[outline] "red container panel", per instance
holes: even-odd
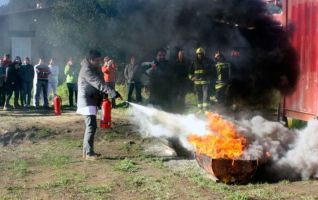
[[[298,53],[299,58],[300,70],[299,80],[295,91],[292,95],[284,97],[284,112],[286,116],[298,119],[308,120],[318,116],[318,38],[318,0],[286,0],[285,3],[284,13],[286,17],[285,23],[287,27],[287,30],[291,31],[291,42]]]

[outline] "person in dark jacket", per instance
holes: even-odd
[[[106,94],[111,98],[121,98],[121,95],[116,91],[107,86],[104,81],[102,72],[100,70],[99,65],[101,60],[101,56],[100,52],[94,50],[90,50],[88,57],[83,60],[81,64],[81,68],[78,79],[78,104],[77,113],[83,115],[85,119],[85,124],[86,126],[83,144],[83,158],[86,160],[97,160],[98,155],[94,150],[94,137],[96,132],[97,126],[97,118],[96,120],[97,108],[101,105],[101,101],[104,94]]]
[[[21,68],[22,78],[23,84],[22,82],[23,88],[23,92],[24,106],[26,107],[30,107],[31,103],[32,94],[31,94],[33,86],[34,72],[34,66],[30,64],[30,60],[27,56],[24,61],[24,63]]]
[[[6,97],[6,85],[5,87],[6,79],[6,69],[12,64],[11,61],[11,56],[9,54],[5,54],[2,59],[1,66],[1,75],[2,73],[0,80],[2,80],[2,88],[0,92],[0,98],[1,96],[0,102],[1,100],[1,106],[4,106]]]
[[[166,111],[171,111],[173,104],[174,98],[173,94],[173,90],[171,90],[171,88],[173,84],[173,70],[172,66],[166,58],[166,50],[164,49],[159,49],[157,52],[156,58],[149,67],[149,69],[145,71],[149,76],[149,93],[150,91],[149,99],[149,103],[155,106],[159,106],[162,109]]]
[[[9,67],[12,63],[11,61],[11,57],[10,54],[6,54],[3,56],[2,63],[3,67],[5,68]]]
[[[185,97],[187,92],[189,88],[189,84],[188,75],[191,64],[186,59],[183,50],[179,50],[177,54],[177,57],[175,62],[173,65],[174,82],[173,87],[172,87],[174,91],[173,93],[175,96],[175,106],[173,106],[176,112],[181,112],[184,110],[185,106]]]
[[[12,106],[10,104],[10,100],[14,92],[14,108],[17,108],[18,106],[19,94],[19,82],[18,84],[19,78],[19,68],[20,66],[18,62],[13,62],[13,63],[9,65],[6,69],[6,95],[5,104],[3,110],[7,110],[12,108]]]
[[[19,67],[18,68],[18,78],[17,82],[19,91],[19,95],[20,105],[18,102],[18,107],[22,106],[22,107],[24,106],[23,89],[23,73],[21,69],[22,65],[22,62],[21,57],[17,56],[16,57],[14,60],[15,63],[18,63]]]
[[[196,58],[193,63],[190,69],[189,76],[189,77],[194,83],[198,101],[198,107],[201,113],[201,111],[205,111],[208,109],[210,81],[212,80],[213,75],[212,62],[207,58],[205,54],[205,50],[202,48],[198,48],[196,51]]]
[[[136,59],[135,56],[132,56],[130,60],[130,63],[126,65],[124,72],[124,75],[128,85],[127,100],[128,102],[132,102],[132,96],[134,89],[135,91],[136,97],[136,101],[137,103],[141,103],[142,101],[141,91],[142,87],[141,81],[142,71],[141,66],[136,63]]]
[[[48,91],[48,79],[50,72],[48,65],[45,65],[44,59],[40,57],[38,65],[35,66],[35,72],[37,75],[36,96],[35,94],[36,100],[36,104],[35,102],[36,108],[39,108],[40,96],[43,95],[44,105],[43,105],[45,109],[49,108],[48,98],[47,93],[48,95],[47,89]]]
[[[5,84],[6,70],[4,64],[3,66],[3,61],[4,60],[0,59],[0,107],[3,107],[5,103]]]

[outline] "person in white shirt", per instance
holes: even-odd
[[[34,66],[34,71],[33,86],[33,96],[32,100],[33,98],[33,104],[32,104],[35,108],[36,106],[36,93],[37,89],[38,75],[36,71],[36,67],[40,65],[39,62],[38,64]],[[41,105],[43,101],[44,103],[44,98],[42,92],[40,95],[39,102]]]
[[[48,66],[50,70],[51,74],[49,75],[48,86],[48,98],[50,98],[50,95],[53,91],[53,100],[55,95],[56,97],[57,93],[58,82],[59,70],[59,66],[55,65],[54,60],[55,59],[51,58]]]

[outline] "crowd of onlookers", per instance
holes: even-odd
[[[50,102],[53,102],[53,97],[57,95],[57,89],[60,82],[59,78],[60,72],[60,68],[56,63],[54,58],[47,59],[41,58],[39,59],[37,64],[33,66],[31,63],[30,58],[27,57],[22,60],[19,56],[15,57],[12,61],[10,54],[5,54],[0,60],[0,107],[3,107],[3,110],[8,110],[22,108],[28,108],[33,107],[38,108],[41,106],[47,110],[50,106]],[[80,66],[74,64],[73,59],[69,58],[66,63],[64,71],[65,80],[68,92],[69,104],[70,108],[76,106],[77,100],[77,80],[80,69]],[[103,65],[101,67],[101,74],[103,73],[105,84],[115,90],[115,79],[116,67],[114,61],[105,56]],[[115,100],[112,100],[113,107],[116,107]]]
[[[60,67],[55,62],[54,58],[46,60],[44,58],[40,58],[38,62],[34,67],[31,63],[30,58],[27,57],[22,60],[19,56],[16,57],[12,60],[9,54],[5,54],[0,61],[0,106],[5,110],[21,108],[29,108],[33,106],[38,109],[42,104],[44,108],[48,109],[50,105],[49,100],[52,100],[55,95],[57,95],[57,89],[59,82]],[[75,66],[74,68],[72,59],[69,59],[65,67],[64,73],[66,77],[67,86],[69,91],[69,105],[74,106],[73,96],[76,98],[77,78],[78,70]],[[13,102],[10,100],[14,95]]]
[[[156,58],[151,62],[142,62],[135,56],[130,57],[123,74],[127,84],[127,102],[133,102],[142,103],[142,89],[145,88],[149,95],[149,103],[165,110],[178,112],[184,109],[185,105],[185,98],[186,94],[194,90],[197,97],[197,105],[200,110],[206,110],[212,101],[226,104],[228,87],[235,73],[233,66],[240,60],[240,53],[238,49],[233,49],[231,53],[231,60],[226,59],[222,52],[216,51],[210,59],[203,48],[198,48],[195,52],[195,56],[192,60],[187,59],[183,50],[176,51],[174,55],[167,59],[167,53],[165,49],[159,49],[156,54]],[[18,56],[12,60],[10,55],[6,54],[0,61],[0,105],[5,110],[9,110],[15,108],[28,108],[32,106],[39,109],[40,105],[47,109],[50,105],[55,95],[57,95],[57,87],[61,80],[59,80],[60,68],[56,63],[54,58],[48,59],[40,58],[34,67],[31,63],[30,58],[26,57],[23,60]],[[76,106],[77,100],[77,78],[80,70],[80,66],[74,64],[73,59],[69,58],[66,63],[64,70],[69,99],[69,106],[72,107]],[[109,56],[105,56],[100,68],[100,73],[108,87],[115,90],[117,67],[114,61]],[[112,105],[115,109],[116,105],[115,99],[112,99]],[[135,99],[131,98],[135,91]],[[10,100],[14,94],[13,102]]]
[[[165,49],[159,49],[156,54],[155,60],[151,62],[141,62],[137,60],[135,56],[131,56],[130,63],[126,66],[124,74],[128,85],[128,101],[132,101],[132,94],[135,89],[136,101],[141,102],[141,90],[144,86],[149,92],[149,103],[168,111],[173,112],[183,112],[185,108],[185,99],[187,93],[195,92],[197,97],[197,106],[200,112],[207,110],[212,103],[226,105],[230,105],[229,90],[233,80],[239,77],[237,68],[242,62],[239,49],[235,48],[232,49],[228,58],[220,50],[214,51],[211,57],[207,54],[204,48],[200,47],[195,50],[195,56],[187,55],[185,51],[180,49],[170,53],[169,60]]]

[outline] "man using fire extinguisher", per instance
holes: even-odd
[[[94,152],[94,138],[97,127],[97,118],[96,120],[97,109],[101,104],[101,100],[103,95],[107,93],[110,98],[122,98],[120,94],[106,85],[103,79],[103,75],[99,68],[99,66],[101,59],[101,53],[95,50],[90,50],[88,57],[83,60],[81,64],[81,68],[78,79],[78,108],[77,113],[83,115],[85,119],[85,124],[86,126],[83,144],[83,159],[95,161],[99,155]]]

